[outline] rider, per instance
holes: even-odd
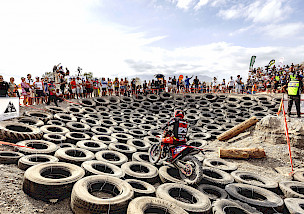
[[[186,142],[186,136],[188,128],[188,123],[184,118],[184,114],[182,110],[176,110],[174,114],[174,117],[170,119],[170,121],[165,125],[164,130],[165,128],[164,133],[162,141],[165,144],[172,146],[174,146],[187,143]],[[169,129],[170,126],[170,131]]]

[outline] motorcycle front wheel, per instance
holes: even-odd
[[[202,178],[203,174],[203,171],[201,162],[195,157],[191,155],[187,155],[180,160],[185,166],[185,167],[183,170],[179,169],[179,174],[183,181],[190,185],[196,184],[200,182]]]
[[[156,164],[160,159],[162,154],[162,151],[161,144],[154,144],[150,147],[149,152],[149,160],[152,164]]]

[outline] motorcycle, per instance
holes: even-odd
[[[171,147],[166,143],[161,142],[156,144],[152,145],[149,150],[149,161],[153,164],[161,163],[169,165],[174,167],[178,169],[180,176],[184,182],[191,185],[196,184],[200,181],[203,175],[202,165],[200,161],[193,155],[200,153],[204,154],[202,149],[184,144]]]

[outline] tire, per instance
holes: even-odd
[[[284,199],[284,202],[290,214],[300,214],[304,213],[304,199],[292,198],[288,198]]]
[[[89,160],[91,161],[86,161],[81,164],[81,166],[85,171],[87,176],[88,175],[100,175],[113,176],[119,178],[123,178],[125,174],[124,173],[121,169],[121,168],[113,164],[107,163],[102,162],[104,161],[93,160]]]
[[[101,120],[100,121],[100,126],[102,126],[108,128],[112,127],[113,126],[117,126],[118,125],[117,122],[113,121],[115,120],[107,119],[103,119]]]
[[[127,141],[127,145],[130,145],[136,148],[138,152],[147,152],[151,146],[151,144],[143,140],[137,139],[130,139]]]
[[[202,169],[200,161],[195,157],[191,155],[184,156],[186,157],[181,158],[181,161],[187,163],[185,164],[191,165],[191,174],[190,176],[186,175],[179,170],[180,176],[182,180],[186,183],[190,185],[193,185],[198,183],[201,181],[203,174],[203,169]]]
[[[148,94],[147,96],[147,100],[151,102],[155,102],[160,100],[160,99],[159,95],[153,94]]]
[[[26,154],[53,154],[57,151],[59,147],[55,144],[54,143],[42,140],[24,140],[26,141],[21,141],[16,144],[23,147],[21,147],[16,148],[20,151],[19,152]],[[29,148],[25,148],[27,147],[31,147]],[[26,146],[24,147],[22,146]]]
[[[198,190],[208,196],[211,201],[214,201],[220,199],[224,199],[228,198],[228,196],[227,192],[223,189],[213,185],[205,184],[200,184],[197,188]]]
[[[45,134],[50,134],[48,133],[57,134],[65,135],[70,132],[69,129],[66,128],[61,126],[55,125],[45,125],[40,128],[40,130]]]
[[[140,180],[134,179],[126,179],[125,181],[129,183],[133,188],[134,194],[134,198],[138,197],[149,196],[155,196],[155,192],[156,190],[154,186],[146,182]]]
[[[59,162],[59,159],[51,155],[39,154],[34,154],[30,155],[27,155],[20,158],[18,162],[18,168],[22,170],[26,170],[30,167],[41,163],[50,162]]]
[[[128,161],[128,160],[127,156],[121,153],[116,151],[107,150],[103,150],[96,153],[95,156],[97,160],[102,161],[106,163],[110,163],[116,165],[116,166],[120,166]]]
[[[158,172],[157,168],[152,165],[148,163],[144,162],[130,161],[132,162],[127,162],[122,165],[121,168],[125,173],[125,176],[126,178],[137,179],[145,181],[151,184],[153,184],[157,182]]]
[[[160,143],[158,144],[152,144],[148,152],[149,156],[149,162],[153,164],[159,163],[157,162],[160,160],[162,152],[161,144]]]
[[[191,140],[187,141],[187,145],[193,146],[198,148],[202,149],[207,145],[207,141],[203,140],[195,139],[196,140]]]
[[[161,139],[157,137],[153,136],[147,136],[143,138],[143,140],[151,144],[151,145],[156,144],[157,144],[161,143]]]
[[[111,135],[111,136],[117,139],[119,143],[123,143],[123,144],[127,143],[127,141],[133,138],[133,136],[128,134],[122,133],[114,133],[112,134]]]
[[[83,113],[83,109],[80,107],[73,106],[69,106],[68,108],[67,106],[67,112],[71,113],[75,113],[82,114]]]
[[[33,117],[43,121],[45,124],[49,119],[50,121],[53,117],[53,114],[45,112],[39,111],[27,111],[23,113],[25,114],[24,115],[28,117]]]
[[[80,101],[80,104],[85,107],[89,107],[94,108],[96,106],[96,102],[91,99],[83,99],[83,97]]]
[[[279,185],[280,188],[284,194],[286,198],[304,198],[304,184],[303,182],[293,181],[282,181],[284,182],[280,182]]]
[[[92,132],[96,135],[111,135],[113,133],[110,129],[100,126],[93,126],[91,129]]]
[[[95,153],[102,150],[107,150],[107,145],[99,141],[89,140],[86,140],[82,141],[78,141],[76,145],[78,148],[85,149],[94,153]]]
[[[60,200],[69,197],[71,193],[73,186],[75,182],[82,178],[85,174],[84,170],[80,167],[73,164],[58,162],[54,162],[52,163],[42,163],[31,167],[26,170],[24,174],[23,185],[23,191],[30,196],[36,199],[45,201]]]
[[[92,113],[88,114],[85,114],[84,117],[87,118],[97,120],[103,119],[102,118],[101,114],[97,113]]]
[[[96,109],[95,110],[95,106],[94,108],[90,107],[82,107],[83,111],[82,115],[83,113],[84,115],[87,114],[97,114],[98,113]]]
[[[21,123],[12,122],[8,122],[2,121],[4,122],[0,122],[0,139],[5,140],[3,141],[15,142],[32,139],[36,140],[40,140],[42,138],[43,134],[43,133],[39,128]]]
[[[220,158],[206,158],[203,163],[204,166],[211,167],[219,169],[223,171],[230,172],[237,170],[238,166],[235,164],[224,160]]]
[[[243,203],[242,202],[228,199],[222,199],[218,200],[213,203],[213,207],[212,210],[214,214],[218,214],[235,213],[254,214],[261,214],[263,213],[256,210],[256,209],[252,207],[247,204]]]
[[[272,190],[276,190],[278,187],[278,183],[272,179],[265,177],[259,175],[255,173],[244,171],[235,171],[231,173],[231,174],[235,180],[235,181],[239,183],[243,183],[252,185],[267,189]]]
[[[142,129],[146,131],[148,131],[152,130],[156,128],[154,125],[148,124],[142,124],[138,125],[138,128]]]
[[[99,120],[90,118],[82,118],[80,121],[81,123],[89,125],[90,127],[97,126],[101,125],[101,122]]]
[[[66,109],[62,108],[63,107],[50,106],[46,106],[45,109],[53,114],[60,113],[66,113],[67,112]]]
[[[202,183],[210,184],[215,185],[221,187],[225,187],[225,185],[233,183],[234,181],[233,177],[228,173],[224,171],[211,167],[203,167],[203,174],[201,182]]]
[[[135,102],[142,102],[146,100],[146,96],[145,96],[138,94],[134,94],[132,97]]]
[[[19,159],[23,157],[25,155],[23,154],[18,152],[10,151],[0,151],[0,163],[3,164],[17,164]]]
[[[36,118],[30,117],[20,117],[15,120],[15,121],[19,123],[22,123],[27,124],[33,126],[40,127],[44,125],[44,122],[41,120]]]
[[[67,140],[65,141],[69,143],[76,144],[78,141],[89,140],[92,138],[89,135],[81,132],[70,132],[65,135],[65,136]]]
[[[110,112],[106,111],[100,111],[97,113],[99,113],[102,119],[109,119],[113,116]]]
[[[65,126],[65,123],[61,121],[57,120],[50,120],[45,124],[48,125],[55,125],[63,127]]]
[[[149,153],[145,152],[136,152],[132,154],[132,161],[146,162],[150,163],[149,158]]]
[[[176,214],[187,214],[187,212],[175,204],[162,199],[154,197],[143,196],[134,199],[130,202],[128,207],[127,214],[136,214],[153,213],[157,213]]]
[[[133,138],[135,138],[140,139],[148,135],[146,131],[144,130],[138,129],[139,128],[135,129],[131,129],[129,130],[129,134],[133,136]]]
[[[111,143],[110,145],[109,143],[108,149],[110,150],[117,151],[122,153],[128,157],[128,159],[131,159],[132,155],[132,154],[136,152],[136,148],[133,146],[127,144],[121,143]]]
[[[200,133],[194,133],[189,135],[189,139],[192,140],[209,140],[211,138],[211,134],[202,132]]]
[[[113,132],[111,133],[128,133],[128,129],[118,126],[112,126],[108,129],[111,131]]]
[[[118,97],[114,96],[110,96],[108,99],[111,105],[115,105],[119,103],[120,103],[120,99]]]
[[[69,143],[60,143],[62,144],[58,144],[59,148],[75,148],[77,147],[73,144]]]
[[[95,158],[94,153],[91,152],[87,150],[78,148],[62,148],[57,150],[54,156],[58,158],[60,161],[70,163],[77,165],[81,165],[84,161],[88,161],[91,160]]]
[[[296,170],[294,174],[293,175],[293,179],[300,182],[304,182],[304,169],[299,169],[301,170]]]
[[[156,195],[157,197],[173,203],[182,208],[186,211],[190,213],[197,214],[209,213],[209,212],[211,208],[211,203],[208,197],[204,194],[197,190],[192,187],[181,184],[173,183],[166,183],[168,184],[163,184],[158,187],[156,191]]]
[[[66,127],[72,132],[85,132],[90,131],[91,127],[88,125],[82,122],[68,122],[67,124],[66,122]]]
[[[106,106],[110,103],[109,100],[103,97],[94,97],[93,99],[98,107],[101,106]]]
[[[180,176],[179,171],[179,170],[174,167],[166,166],[161,166],[159,169],[159,176],[162,183],[176,183],[185,184],[185,183]]]
[[[278,195],[270,191],[263,188],[246,184],[236,183],[234,184],[228,184],[225,188],[226,191],[231,197],[236,199],[255,207],[260,211],[264,213],[268,213],[266,212],[270,210],[282,211],[284,202],[283,201]]]
[[[54,119],[60,120],[61,121],[65,123],[70,122],[77,122],[77,118],[74,116],[70,114],[62,113],[58,113],[54,115]]]
[[[108,145],[112,143],[116,143],[119,141],[115,138],[107,135],[96,135],[91,138],[91,139],[96,141],[100,141]]]
[[[128,205],[132,198],[134,194],[133,189],[129,183],[118,178],[112,176],[96,175],[92,175],[84,178],[80,180],[74,185],[71,196],[71,208],[73,213],[82,214],[90,212],[91,213],[109,213],[118,214],[125,213]],[[107,197],[100,198],[93,195],[92,192],[98,192],[103,192],[103,196],[105,193]]]

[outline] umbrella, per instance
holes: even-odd
[[[155,76],[155,78],[164,78],[164,75],[162,74],[157,74],[153,76]]]

